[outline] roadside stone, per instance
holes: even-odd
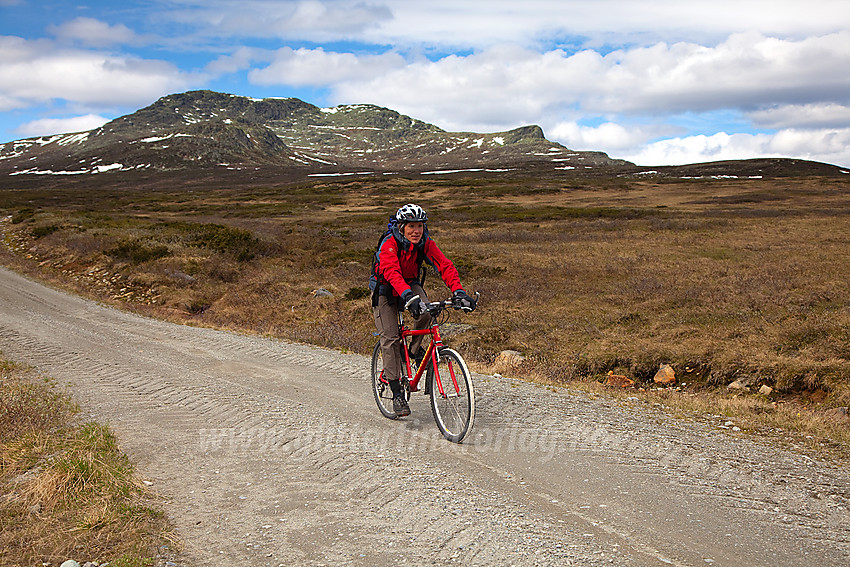
[[[497,356],[494,362],[494,366],[498,373],[512,370],[521,366],[526,359],[520,352],[513,350],[504,350]]]
[[[727,390],[744,391],[749,391],[749,386],[748,382],[744,379],[737,379],[731,383],[727,386]]]
[[[181,271],[177,270],[165,269],[164,273],[170,277],[179,280],[189,283],[193,283],[197,280],[194,277]]]
[[[80,567],[80,565],[77,561],[73,560],[68,560],[64,562],[63,562],[60,567]]]
[[[661,385],[667,385],[675,383],[676,381],[675,371],[673,369],[669,364],[661,364],[659,370],[655,375],[653,379],[654,383]]]
[[[605,386],[626,388],[634,386],[634,380],[622,375],[615,375],[613,371],[609,371],[605,382]]]

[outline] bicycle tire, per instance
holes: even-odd
[[[460,443],[473,427],[475,408],[473,384],[470,373],[462,357],[455,351],[449,348],[442,348],[439,352],[438,370],[444,393],[441,396],[432,364],[429,368],[427,380],[430,388],[431,404],[432,411],[436,424],[445,438],[454,443]],[[456,379],[452,381],[452,373]],[[455,389],[455,380],[458,385]]]
[[[383,364],[381,346],[379,341],[374,347],[371,365],[371,377],[372,391],[379,410],[384,417],[395,420],[399,417],[394,412],[392,403],[393,395],[388,383],[383,377]],[[409,402],[410,396],[409,382],[405,377],[401,380],[405,397]]]

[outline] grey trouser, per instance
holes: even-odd
[[[399,333],[398,321],[399,297],[388,297],[383,295],[378,297],[378,305],[372,309],[381,346],[384,370],[384,374],[387,380],[398,380],[401,376],[401,369],[403,361],[400,349],[401,339]],[[431,321],[431,315],[426,310],[414,323],[413,329],[419,330],[427,328]],[[411,353],[415,353],[420,348],[425,336],[417,336],[412,338],[409,348]],[[423,302],[428,302],[427,296],[421,286],[415,283],[410,286],[414,293],[419,295]]]

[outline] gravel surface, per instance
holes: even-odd
[[[850,483],[848,471],[722,428],[723,419],[715,424],[675,420],[656,407],[634,400],[614,401],[569,391],[555,391],[507,378],[476,375],[476,425],[464,445],[450,444],[439,435],[424,394],[413,394],[411,418],[391,422],[379,415],[369,388],[369,361],[366,357],[268,339],[173,324],[143,318],[49,289],[0,267],[0,348],[5,356],[34,366],[69,386],[93,418],[111,424],[141,472],[167,500],[166,509],[184,538],[183,565],[269,566],[290,565],[692,565],[850,565]]]

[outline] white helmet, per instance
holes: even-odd
[[[427,222],[427,214],[423,208],[415,204],[407,204],[398,209],[395,217],[397,222],[401,223],[414,222]]]

